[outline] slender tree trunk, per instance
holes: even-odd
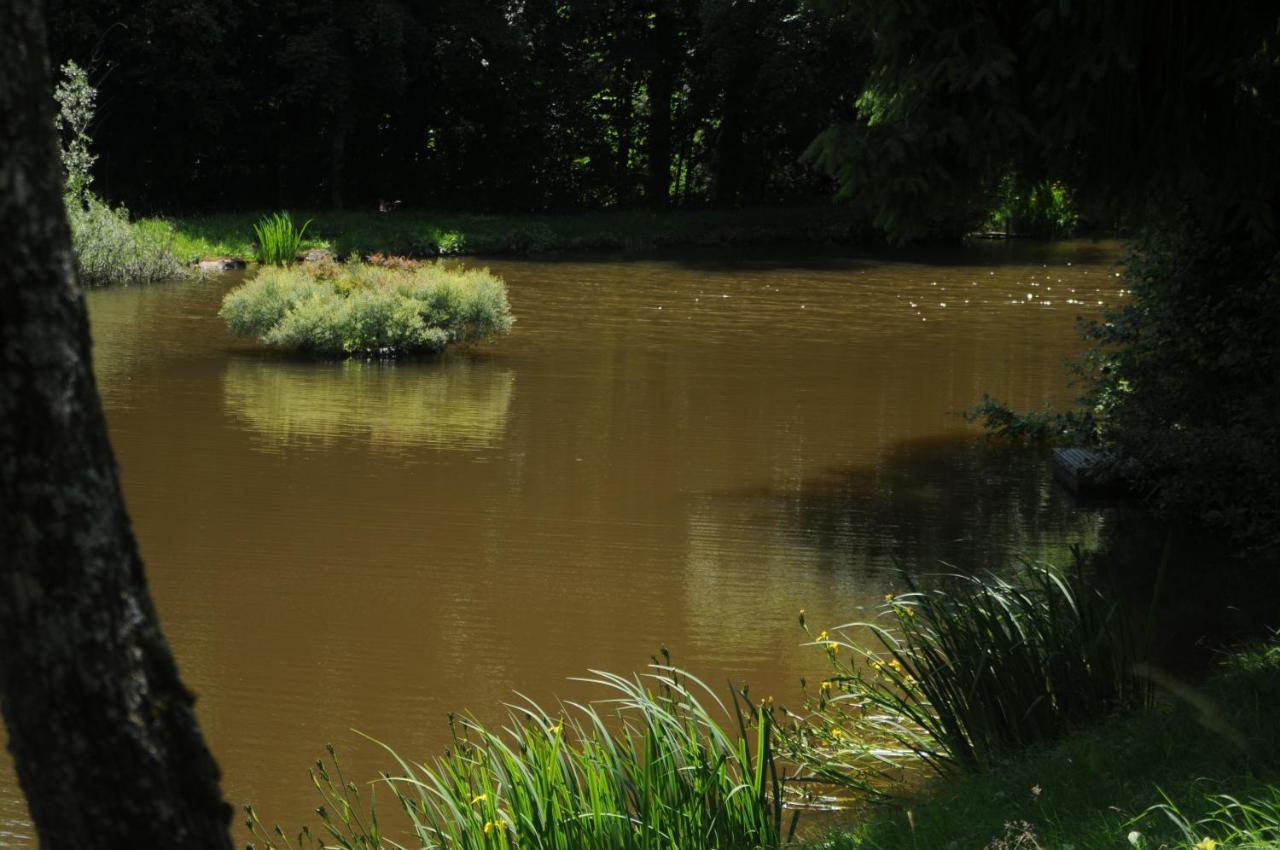
[[[633,86],[624,66],[615,83],[615,103],[614,126],[617,139],[617,147],[615,165],[615,184],[619,202],[625,204],[631,200],[632,195],[631,150],[633,127]]]
[[[218,769],[199,732],[192,702],[157,622],[123,500],[91,366],[89,331],[83,296],[74,275],[52,119],[51,85],[41,0],[0,0],[0,267],[0,702],[18,775],[44,850],[181,847],[230,850],[229,808],[220,797]]]
[[[713,201],[719,205],[732,205],[738,202],[741,189],[741,173],[743,168],[744,126],[743,114],[745,107],[743,100],[743,74],[739,72],[730,78],[725,97],[717,141],[716,163],[713,184]]]
[[[672,103],[678,50],[674,11],[666,1],[658,0],[651,34],[653,63],[648,82],[648,97],[650,113],[647,142],[648,176],[646,187],[646,199],[651,207],[660,208],[667,207],[671,178],[672,144]]]

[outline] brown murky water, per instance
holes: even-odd
[[[943,252],[873,258],[831,254],[691,255],[673,259],[490,263],[508,282],[517,325],[505,341],[424,363],[314,363],[272,355],[229,337],[214,312],[236,276],[90,294],[100,388],[154,595],[234,802],[253,801],[267,820],[299,825],[316,805],[306,769],[331,740],[347,753],[352,772],[369,778],[388,761],[350,731],[357,728],[422,758],[447,742],[447,712],[465,709],[494,720],[514,688],[540,699],[590,696],[568,678],[592,668],[637,671],[661,645],[709,682],[750,681],[755,692],[795,702],[800,677],[823,669],[795,622],[801,608],[818,627],[857,618],[895,584],[894,564],[989,566],[1020,554],[1062,560],[1070,543],[1094,544],[1102,524],[1053,485],[1043,456],[989,446],[954,412],[972,405],[984,391],[1024,408],[1070,400],[1063,361],[1082,347],[1073,320],[1119,298],[1113,243],[981,245]],[[10,764],[0,766],[0,846],[33,844]]]

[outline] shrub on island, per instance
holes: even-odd
[[[436,353],[450,344],[478,341],[507,333],[513,323],[504,282],[486,269],[451,269],[434,263],[414,269],[382,268],[355,262],[343,265],[327,264],[317,269],[263,268],[254,279],[227,294],[220,312],[234,334],[256,338],[267,345],[324,355]]]

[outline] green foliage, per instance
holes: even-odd
[[[90,286],[152,282],[185,275],[185,271],[171,250],[173,235],[171,229],[162,222],[132,223],[125,207],[112,208],[91,191],[93,165],[97,157],[91,152],[92,141],[88,132],[94,119],[97,90],[89,84],[86,72],[74,62],[67,62],[62,69],[63,78],[56,87],[54,96],[59,108],[55,120],[62,137],[61,154],[65,180],[64,203],[72,236],[72,246],[81,283]]]
[[[1114,462],[1102,474],[1125,477],[1160,514],[1214,527],[1244,548],[1265,549],[1280,545],[1280,426],[1274,412],[1280,409],[1280,338],[1275,329],[1280,312],[1280,267],[1269,241],[1257,241],[1239,225],[1190,212],[1148,232],[1125,262],[1129,299],[1085,328],[1095,347],[1072,367],[1086,392],[1074,410],[1019,413],[987,397],[967,415],[1001,436],[1037,441],[1074,442],[1105,448]]]
[[[579,214],[513,215],[496,216],[437,212],[402,212],[391,214],[326,211],[309,212],[312,222],[307,234],[308,246],[328,249],[338,256],[382,254],[420,257],[625,250],[643,252],[660,248],[694,246],[849,243],[867,234],[862,220],[848,210],[819,205],[798,207],[666,212],[618,211]],[[253,256],[256,250],[247,237],[257,216],[239,213],[162,220],[176,231],[175,249],[185,261],[211,256]]]
[[[438,352],[448,344],[478,341],[507,333],[512,323],[504,282],[486,270],[453,270],[434,264],[411,270],[382,268],[356,263],[329,268],[307,269],[264,268],[254,279],[226,295],[220,313],[235,334],[255,337],[268,345],[327,355],[373,354],[384,355]]]
[[[1161,813],[1167,817],[1180,834],[1181,839],[1172,845],[1179,850],[1216,850],[1219,846],[1225,850],[1270,850],[1280,846],[1280,786],[1271,786],[1265,795],[1241,801],[1230,795],[1218,795],[1208,798],[1213,808],[1206,816],[1197,819],[1183,812],[1175,802],[1166,798],[1166,802],[1152,808],[1147,814]],[[1135,829],[1128,834],[1129,844],[1137,850],[1155,846],[1143,833]]]
[[[278,266],[287,266],[295,262],[300,251],[304,234],[311,221],[305,222],[300,228],[296,228],[288,212],[283,212],[265,216],[254,225],[254,232],[257,239],[257,258],[262,263]]]
[[[559,850],[680,850],[684,848],[770,848],[791,840],[796,814],[787,833],[782,802],[784,778],[774,752],[773,707],[767,702],[757,707],[735,693],[731,714],[709,688],[691,676],[656,660],[649,674],[630,679],[598,671],[585,680],[609,690],[611,699],[591,705],[568,704],[554,714],[528,700],[512,708],[505,729],[492,730],[469,718],[453,719],[454,746],[430,763],[414,763],[387,749],[399,767],[380,782],[412,823],[415,848],[543,848]],[[298,846],[377,850],[401,846],[382,832],[372,794],[367,805],[360,800],[358,787],[346,780],[331,747],[332,769],[319,762],[311,773],[324,801],[319,811],[326,835],[321,838],[304,829]],[[270,849],[292,847],[281,831],[268,832],[250,808],[247,824],[255,839]]]
[[[1134,672],[1132,644],[1120,608],[1086,586],[1079,569],[1065,576],[1050,568],[1026,563],[1015,580],[950,575],[948,587],[922,592],[908,576],[910,592],[887,598],[882,615],[892,624],[858,623],[840,627],[833,638],[823,631],[814,641],[826,651],[835,672],[822,686],[815,706],[823,723],[851,741],[886,741],[880,753],[891,759],[919,758],[939,773],[989,769],[1014,755],[1115,715],[1146,707],[1150,701],[1146,682]],[[871,640],[857,643],[849,634],[855,628]]]
[[[978,422],[989,432],[1006,439],[1036,443],[1053,443],[1077,440],[1090,441],[1094,424],[1088,412],[1078,412],[1056,413],[1050,409],[1020,413],[984,393],[979,404],[961,414],[967,421]]]
[[[1280,335],[1275,330],[1280,311],[1280,263],[1271,242],[1259,242],[1228,222],[1188,213],[1179,224],[1148,233],[1126,265],[1131,300],[1088,329],[1098,346],[1083,367],[1092,385],[1085,407],[1098,423],[1100,442],[1130,461],[1126,470],[1154,507],[1167,514],[1203,520],[1227,530],[1239,543],[1261,547],[1280,545],[1280,372]]]
[[[722,0],[616,0],[482,4],[452,0],[427,5],[401,0],[325,0],[251,8],[231,0],[194,0],[180,5],[117,4],[108,10],[88,0],[72,0],[49,7],[55,57],[95,55],[115,120],[104,125],[99,148],[114,191],[137,209],[214,209],[317,205],[375,210],[380,200],[402,199],[406,208],[437,204],[455,209],[507,211],[625,207],[640,201],[651,174],[669,177],[660,188],[678,205],[826,201],[828,181],[794,163],[799,152],[820,130],[846,112],[847,95],[861,80],[854,22],[803,0],[747,4]]]
[[[90,193],[83,204],[68,196],[66,209],[71,229],[73,251],[81,284],[88,286],[117,285],[152,282],[184,276],[188,271],[178,262],[171,249],[173,234],[161,223],[130,223],[128,212],[122,207],[113,209]]]
[[[97,158],[90,150],[92,141],[89,135],[89,129],[95,114],[97,91],[88,81],[87,73],[73,61],[67,61],[61,68],[62,77],[55,89],[54,98],[59,108],[54,120],[62,140],[60,150],[64,173],[66,194],[77,203],[87,206],[91,199],[92,167]]]
[[[998,205],[991,213],[986,224],[986,229],[1002,231],[1013,235],[1046,238],[1060,238],[1072,235],[1079,228],[1080,216],[1071,193],[1061,182],[1045,181],[1026,189],[1020,188],[1017,180],[1010,174],[1002,182]]]
[[[969,211],[994,209],[1005,177],[1012,172],[1027,186],[1061,180],[1091,206],[1109,207],[1110,217],[1146,223],[1185,202],[1245,217],[1255,228],[1272,228],[1280,166],[1274,154],[1280,128],[1276,120],[1280,75],[1276,9],[1268,4],[1186,5],[1173,15],[1163,2],[1095,4],[1039,0],[1011,5],[998,3],[957,4],[939,0],[849,0],[840,4],[856,19],[873,23],[870,69],[858,100],[858,121],[838,125],[818,140],[808,156],[839,181],[841,196],[870,210],[876,224],[900,240],[926,235]]]

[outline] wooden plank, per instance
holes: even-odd
[[[1123,491],[1123,486],[1118,483],[1098,481],[1093,473],[1094,469],[1107,459],[1102,453],[1082,448],[1058,448],[1053,450],[1053,473],[1071,492],[1079,496],[1093,496],[1113,494]]]

